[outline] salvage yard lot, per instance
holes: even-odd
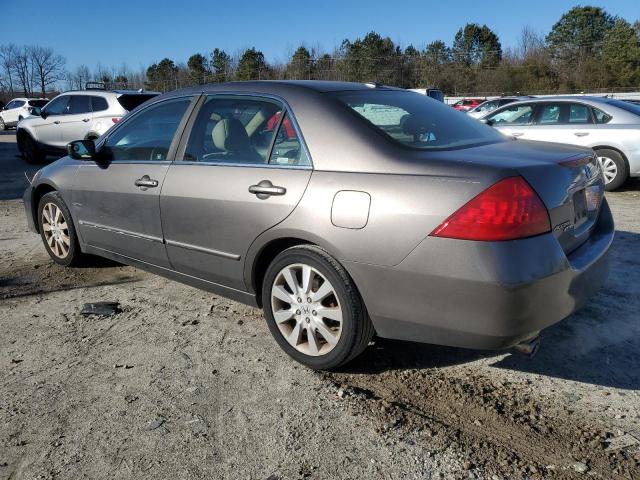
[[[135,269],[105,262],[92,268],[64,269],[51,263],[37,235],[27,232],[21,198],[25,183],[23,170],[36,171],[18,158],[12,131],[0,136],[0,479],[63,478],[249,478],[253,479],[346,478],[640,478],[640,182],[636,180],[618,192],[606,193],[616,220],[616,238],[611,253],[611,274],[605,286],[581,311],[544,332],[540,352],[533,360],[512,352],[480,352],[378,339],[360,358],[337,373],[317,373],[300,366],[284,355],[273,341],[260,311]],[[118,301],[123,311],[111,317],[84,316],[79,312],[85,302]]]

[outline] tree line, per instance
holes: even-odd
[[[192,54],[184,63],[165,58],[137,72],[132,72],[125,66],[108,68],[98,65],[93,72],[84,64],[71,71],[64,70],[64,59],[45,48],[4,46],[0,49],[3,73],[0,79],[0,88],[7,90],[17,86],[28,93],[37,84],[43,93],[46,86],[63,83],[67,89],[82,88],[87,81],[95,80],[125,88],[142,88],[165,91],[191,85],[236,80],[275,79],[310,79],[356,81],[373,81],[405,88],[437,87],[449,95],[492,95],[522,93],[547,93],[640,88],[640,21],[630,22],[623,18],[612,16],[601,7],[577,6],[564,13],[547,34],[542,34],[527,26],[522,29],[517,45],[504,49],[498,35],[488,26],[471,23],[459,29],[450,45],[438,39],[420,48],[410,45],[403,48],[374,31],[354,40],[346,39],[330,53],[300,45],[285,62],[267,62],[263,53],[254,47],[232,54],[216,48],[209,52]]]

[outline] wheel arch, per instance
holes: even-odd
[[[42,197],[46,194],[52,192],[57,191],[56,187],[48,183],[41,183],[34,188],[32,193],[31,212],[35,227],[38,233],[40,233],[39,229],[38,214],[38,209],[39,203]]]
[[[626,168],[628,173],[630,168],[629,162],[627,157],[624,153],[620,148],[607,145],[599,145],[601,144],[591,147],[594,151],[596,151],[602,149],[607,149],[615,151],[620,154],[625,163]]]

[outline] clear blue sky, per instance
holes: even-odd
[[[2,0],[0,10],[3,21],[0,43],[37,44],[50,47],[67,58],[69,68],[84,64],[93,69],[99,61],[104,66],[127,64],[133,71],[168,56],[178,62],[184,62],[195,52],[207,53],[217,46],[232,54],[251,45],[263,51],[268,61],[283,61],[302,41],[309,47],[318,46],[329,53],[345,38],[354,39],[374,30],[405,47],[410,44],[420,48],[430,41],[441,39],[450,45],[457,30],[467,22],[485,23],[497,33],[504,47],[515,46],[522,27],[528,25],[545,35],[563,13],[578,3],[604,7],[609,13],[623,17],[632,22],[640,18],[640,0],[617,0],[586,2],[558,0],[540,0],[536,1],[502,0],[483,1],[461,0],[421,1],[409,0],[391,1],[279,0],[223,1],[209,0],[109,0],[103,1],[81,0]]]

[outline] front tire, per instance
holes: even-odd
[[[623,157],[618,151],[610,149],[603,148],[595,150],[604,176],[605,184],[605,190],[612,191],[617,189],[622,186],[629,176],[627,165]]]
[[[4,131],[8,129],[8,128],[5,123],[1,116],[0,119],[0,131]]]
[[[22,147],[23,156],[27,163],[33,164],[42,162],[44,160],[45,156],[31,136],[25,133],[22,140]]]
[[[41,199],[38,206],[38,223],[40,234],[47,252],[54,262],[63,266],[78,266],[85,262],[86,256],[81,252],[75,228],[69,211],[59,192],[51,192],[44,195]]]
[[[361,297],[352,279],[340,263],[319,247],[306,245],[290,248],[280,253],[269,266],[265,275],[262,292],[263,306],[269,329],[281,348],[295,360],[313,369],[333,369],[350,361],[362,352],[373,337],[374,330]]]

